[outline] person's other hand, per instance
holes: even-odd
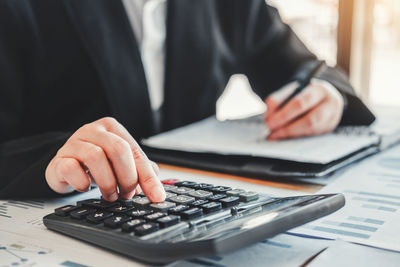
[[[340,121],[342,116],[344,105],[344,99],[337,89],[327,82],[321,80],[313,79],[310,85],[298,94],[282,108],[278,109],[279,106],[298,86],[297,82],[293,82],[274,93],[266,99],[267,109],[265,120],[270,131],[269,140],[275,140],[293,138],[316,135],[327,133],[332,131],[336,128]]]
[[[117,200],[119,196],[126,199],[131,198],[139,185],[151,202],[162,202],[165,198],[165,191],[158,177],[158,168],[156,164],[149,160],[138,144],[125,128],[113,118],[103,118],[92,123],[87,124],[78,129],[59,150],[47,167],[45,175],[47,182],[52,189],[59,193],[67,193],[74,189],[78,191],[88,191],[91,184],[89,173],[98,186],[104,199],[108,201],[113,201]]]

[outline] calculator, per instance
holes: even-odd
[[[285,231],[334,212],[344,206],[345,200],[342,194],[309,195],[279,198],[227,186],[170,179],[161,181],[166,191],[166,201],[159,203],[151,203],[147,197],[142,193],[130,199],[121,199],[114,202],[107,202],[101,198],[78,201],[75,205],[68,205],[55,209],[54,213],[47,215],[42,219],[47,228],[84,241],[147,263],[158,264],[167,263],[177,260],[204,256],[219,255],[242,248],[274,236]]]

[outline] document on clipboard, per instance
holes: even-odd
[[[219,121],[213,116],[192,124],[150,137],[141,142],[152,157],[158,161],[169,163],[242,175],[302,177],[309,177],[325,175],[353,161],[377,152],[381,138],[376,135],[350,131],[333,133],[318,136],[279,141],[268,141],[262,134],[266,127],[262,114],[248,118],[237,120]]]

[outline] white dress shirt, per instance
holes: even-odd
[[[166,28],[166,0],[122,0],[136,38],[139,47],[149,92],[151,107],[154,112],[158,112],[163,103],[164,97],[164,75]]]

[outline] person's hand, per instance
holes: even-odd
[[[165,192],[161,183],[158,178],[158,168],[156,164],[149,160],[138,144],[125,128],[113,118],[103,118],[92,123],[86,124],[76,131],[59,150],[47,167],[45,175],[47,182],[52,189],[59,193],[67,193],[74,189],[78,191],[88,191],[91,184],[90,175],[98,186],[104,199],[108,201],[113,201],[117,200],[119,196],[126,199],[130,198],[134,195],[138,185],[139,185],[151,202],[162,202],[165,198]]]
[[[344,105],[344,99],[337,89],[327,82],[320,80],[313,79],[310,85],[308,86],[284,106],[278,110],[280,103],[284,101],[298,86],[297,82],[291,83],[274,93],[266,99],[267,110],[265,118],[266,123],[270,131],[269,140],[275,140],[293,138],[316,135],[327,133],[332,131],[336,128],[340,121],[342,116]]]

